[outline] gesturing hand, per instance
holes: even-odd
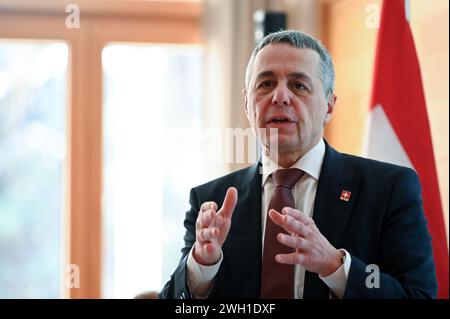
[[[280,263],[289,264],[299,264],[305,267],[306,270],[320,274],[322,276],[328,276],[337,270],[341,265],[342,253],[330,244],[328,240],[323,236],[315,224],[312,218],[308,217],[298,210],[287,207],[285,207],[282,214],[273,209],[269,211],[269,217],[278,225],[284,228],[290,235],[281,233],[277,237],[278,241],[296,250],[290,254],[280,254],[276,255],[276,261]]]
[[[227,237],[231,224],[231,218],[237,202],[238,196],[236,188],[230,187],[227,191],[221,210],[217,211],[217,204],[214,202],[206,202],[202,204],[196,221],[196,241],[194,244],[193,256],[198,263],[205,265],[210,265],[214,264],[219,260],[221,248]]]

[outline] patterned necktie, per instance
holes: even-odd
[[[272,177],[276,187],[273,195],[270,201],[267,212],[264,242],[262,269],[261,298],[266,299],[281,299],[292,299],[294,296],[294,265],[281,264],[275,261],[275,255],[280,254],[290,254],[293,249],[280,243],[276,238],[278,233],[287,233],[284,229],[274,223],[268,215],[269,209],[274,209],[281,213],[282,208],[287,207],[295,208],[295,202],[291,190],[298,180],[303,176],[304,172],[295,168],[289,169],[280,169],[273,173]]]

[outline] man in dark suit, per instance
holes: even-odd
[[[281,31],[267,36],[254,50],[247,68],[245,94],[245,112],[262,148],[262,158],[256,165],[233,173],[192,189],[190,197],[191,210],[187,212],[184,224],[186,229],[181,262],[160,294],[160,298],[417,298],[435,298],[437,288],[430,236],[427,229],[422,207],[420,183],[414,170],[337,152],[323,140],[323,128],[330,120],[335,105],[333,64],[328,52],[318,40],[298,31]]]

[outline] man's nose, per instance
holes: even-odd
[[[285,85],[281,84],[279,84],[274,91],[273,100],[272,98],[272,103],[276,105],[290,105],[290,94],[289,90]]]

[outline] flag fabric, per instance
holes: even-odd
[[[428,228],[432,237],[432,244],[438,282],[438,298],[449,298],[449,258],[444,218],[439,190],[435,159],[433,151],[430,127],[427,112],[418,59],[409,22],[409,0],[385,0],[382,7],[375,62],[372,94],[367,128],[366,153],[367,157],[413,168],[417,173],[421,182],[424,212],[428,222]]]

